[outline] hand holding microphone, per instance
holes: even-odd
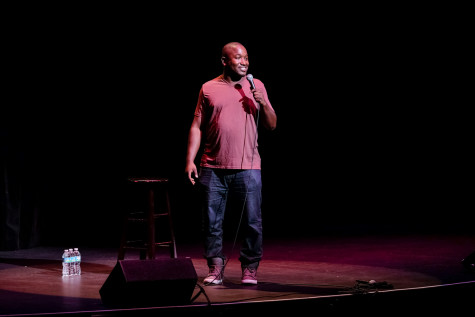
[[[267,105],[267,104],[264,98],[263,94],[261,90],[257,90],[253,80],[253,75],[251,74],[247,74],[246,77],[249,82],[251,86],[251,88],[254,98],[259,104],[263,106]]]

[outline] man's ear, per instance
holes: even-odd
[[[222,58],[221,56],[221,61],[223,66],[226,66],[226,61],[227,61],[225,56],[223,56]]]

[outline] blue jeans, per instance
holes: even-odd
[[[204,256],[210,265],[212,258],[219,257],[225,260],[226,258],[223,252],[223,222],[228,203],[232,202],[233,209],[243,213],[241,217],[242,223],[235,226],[242,230],[243,236],[239,259],[242,267],[253,267],[257,268],[262,257],[262,222],[261,211],[262,193],[261,170],[237,170],[223,169],[201,168],[199,178],[200,190],[202,205],[203,218],[202,228],[204,236]]]

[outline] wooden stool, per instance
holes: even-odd
[[[156,253],[156,247],[168,247],[169,249],[171,258],[177,258],[176,245],[171,214],[169,192],[169,182],[167,178],[129,178],[128,183],[131,187],[131,193],[135,194],[131,200],[132,206],[140,206],[137,210],[128,211],[124,216],[124,223],[118,257],[119,260],[123,260],[127,249],[140,250],[140,259],[155,259]],[[158,232],[157,227],[160,223],[162,229],[167,228],[168,232]],[[165,217],[168,218],[166,225],[158,220]],[[156,241],[159,237],[167,236],[166,241]],[[134,224],[136,231],[132,233]],[[146,196],[138,201],[141,196]]]

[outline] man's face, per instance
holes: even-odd
[[[237,45],[230,48],[227,53],[225,58],[223,58],[223,64],[231,71],[242,77],[246,75],[248,68],[249,64],[248,55],[246,49],[242,46]]]

